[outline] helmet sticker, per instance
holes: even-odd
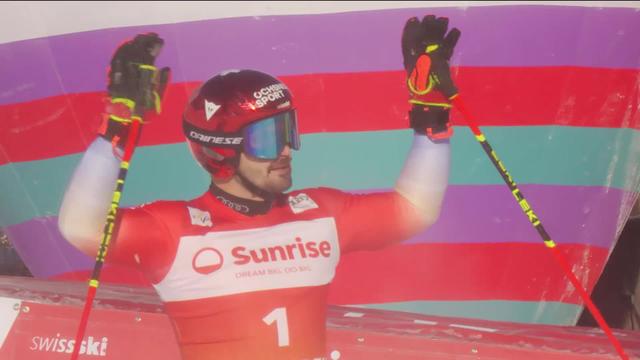
[[[211,118],[217,111],[221,106],[218,105],[212,102],[210,102],[205,99],[205,107],[206,119],[208,122]]]
[[[259,90],[254,92],[253,95],[256,100],[256,107],[261,108],[269,103],[277,100],[286,98],[284,92],[287,88],[284,84],[280,83],[275,84],[264,87]]]

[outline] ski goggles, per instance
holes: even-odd
[[[291,110],[286,112],[272,116],[250,124],[243,128],[242,132],[243,142],[243,149],[246,154],[256,158],[273,160],[279,157],[286,145],[289,145],[292,150],[300,150],[300,141],[297,124],[297,118],[295,110]]]

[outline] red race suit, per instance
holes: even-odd
[[[123,208],[115,239],[106,260],[134,264],[147,275],[165,303],[166,310],[173,322],[184,360],[219,359],[311,359],[326,358],[325,339],[326,304],[328,287],[332,280],[341,255],[350,251],[374,249],[406,239],[421,229],[419,213],[410,202],[396,192],[355,195],[328,188],[314,188],[284,194],[274,202],[271,209],[264,215],[248,216],[229,208],[209,192],[191,201],[160,201],[129,209]]]

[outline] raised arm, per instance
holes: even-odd
[[[407,87],[409,91],[411,108],[409,115],[411,127],[415,130],[413,144],[403,169],[396,183],[395,190],[415,205],[419,210],[426,224],[429,225],[436,221],[439,214],[442,201],[448,183],[450,156],[450,148],[449,139],[453,133],[450,121],[451,100],[457,96],[457,90],[450,75],[449,62],[456,44],[460,36],[460,31],[454,28],[447,33],[448,19],[427,15],[420,21],[415,17],[408,20],[404,28],[402,38],[402,50],[407,78]]]
[[[75,170],[63,198],[58,221],[61,233],[71,244],[90,256],[95,256],[101,240],[101,236],[116,185],[122,155],[132,121],[142,121],[143,114],[152,109],[157,109],[160,97],[167,83],[169,72],[167,68],[157,71],[153,64],[164,42],[155,34],[143,34],[121,45],[114,54],[109,72],[109,103],[103,125],[99,131],[99,136],[89,146]]]
[[[450,160],[450,145],[449,140],[453,133],[449,118],[451,103],[457,92],[450,75],[448,62],[461,32],[454,28],[447,34],[448,19],[426,16],[421,22],[414,17],[406,22],[402,38],[402,47],[411,107],[409,114],[410,125],[414,130],[413,142],[404,166],[397,180],[394,191],[374,194],[352,195],[340,192],[332,192],[333,203],[338,205],[338,225],[341,232],[341,246],[343,251],[372,250],[397,242],[405,240],[435,223],[438,218],[449,180]]]

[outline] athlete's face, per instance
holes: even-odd
[[[292,183],[291,172],[291,149],[287,144],[284,148],[277,159],[273,160],[268,160],[258,159],[245,154],[241,153],[237,171],[243,176],[260,189],[272,193],[281,193],[290,188]]]

